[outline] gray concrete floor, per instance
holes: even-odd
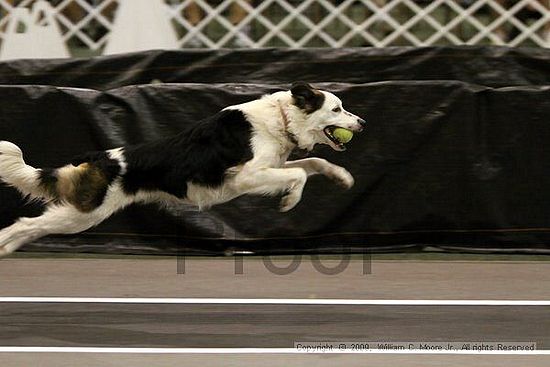
[[[138,297],[289,298],[418,299],[469,299],[550,300],[550,261],[513,261],[444,260],[431,261],[374,259],[370,266],[357,257],[338,275],[326,275],[315,270],[309,258],[305,258],[295,271],[286,275],[276,275],[258,258],[246,258],[242,265],[229,258],[185,259],[185,274],[180,274],[184,266],[174,258],[24,258],[6,258],[0,261],[0,297],[14,296]],[[385,338],[391,340],[421,338],[466,340],[474,337],[507,340],[517,337],[537,339],[541,346],[548,349],[550,333],[549,307],[501,308],[382,307],[256,306],[192,306],[141,305],[122,308],[111,305],[0,304],[0,346],[15,345],[47,346],[52,345],[95,345],[100,338],[103,346],[238,347],[252,346],[281,347],[298,338]],[[1,366],[163,366],[176,364],[210,366],[304,365],[329,366],[386,366],[390,365],[411,366],[510,366],[515,365],[550,366],[550,356],[364,355],[137,355],[0,353]],[[291,258],[279,258],[272,263],[282,268],[290,263]],[[336,266],[340,261],[334,258],[321,261],[327,267]]]

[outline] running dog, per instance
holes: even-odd
[[[33,218],[20,218],[12,225],[0,230],[0,256],[8,255],[26,243],[50,234],[74,234],[91,228],[131,203],[163,203],[181,199],[202,209],[231,200],[245,194],[260,195],[272,195],[283,194],[280,206],[282,212],[289,211],[299,203],[308,175],[323,174],[347,190],[353,186],[355,180],[346,169],[319,158],[311,158],[287,161],[294,147],[310,151],[316,144],[326,144],[338,151],[345,151],[345,146],[332,132],[339,127],[358,133],[364,129],[365,121],[344,109],[341,100],[331,93],[319,90],[306,83],[296,83],[287,91],[277,92],[249,102],[228,107],[175,136],[147,143],[99,152],[92,152],[76,158],[68,165],[55,169],[38,169],[25,164],[21,149],[12,143],[0,140],[0,179],[31,199],[38,199],[46,204],[44,214]]]

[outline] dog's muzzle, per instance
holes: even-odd
[[[367,124],[365,120],[361,118],[359,118],[357,122],[358,122],[361,127],[360,130],[357,131],[360,132],[365,128]]]
[[[335,150],[340,151],[345,151],[346,149],[345,143],[346,145],[351,139],[345,142],[339,140],[334,131],[341,127],[334,125],[330,125],[325,127],[323,131],[325,135],[329,140],[332,144],[331,145]],[[357,118],[357,124],[351,127],[346,129],[354,133],[358,133],[363,131],[366,126],[366,121],[361,118]]]

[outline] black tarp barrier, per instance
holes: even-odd
[[[545,49],[530,49],[478,46],[474,47],[438,47],[420,48],[406,47],[384,48],[312,49],[291,50],[285,49],[236,50],[154,51],[87,59],[55,60],[22,60],[0,63],[0,84],[54,85],[105,90],[136,84],[147,84],[154,80],[170,83],[289,83],[299,80],[314,82],[365,83],[393,80],[458,80],[469,83],[495,87],[550,84],[550,51]]]
[[[175,254],[222,254],[232,250],[244,250],[260,254],[291,253],[295,252],[392,251],[416,250],[428,247],[449,250],[499,252],[550,252],[550,123],[550,86],[524,86],[493,88],[454,81],[390,81],[364,84],[316,83],[317,87],[332,91],[342,98],[347,109],[366,118],[369,124],[367,131],[355,137],[346,152],[340,153],[321,147],[313,153],[348,168],[357,180],[351,191],[344,191],[322,177],[312,177],[306,186],[302,202],[291,212],[283,214],[277,211],[279,198],[242,197],[204,212],[188,206],[175,206],[162,210],[152,206],[132,206],[93,229],[79,235],[46,237],[23,249],[32,250]],[[73,156],[88,150],[106,149],[150,140],[173,133],[228,105],[240,103],[289,86],[265,84],[163,84],[124,87],[107,91],[46,86],[0,86],[0,139],[10,140],[22,147],[28,163],[37,167],[55,167],[66,163]],[[41,209],[37,204],[26,204],[12,188],[0,188],[0,228],[8,225],[20,215],[38,215]]]

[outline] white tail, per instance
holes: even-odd
[[[24,195],[33,198],[48,198],[47,192],[40,185],[40,174],[41,170],[30,166],[25,163],[23,159],[23,154],[20,148],[11,142],[5,141],[0,141],[0,180],[20,191]]]

